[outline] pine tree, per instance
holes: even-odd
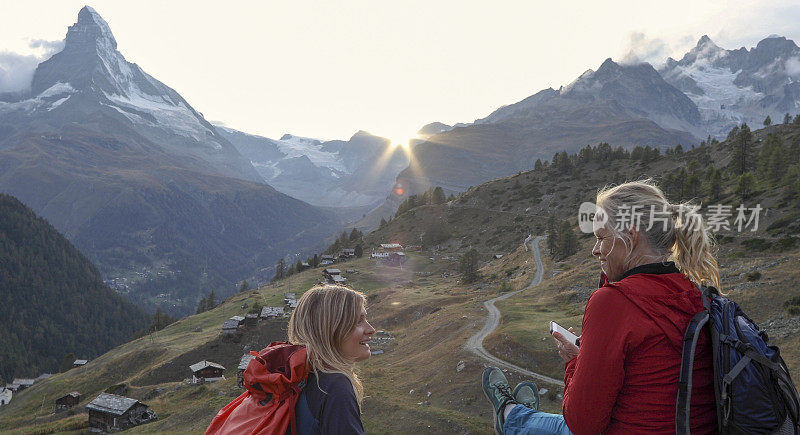
[[[204,312],[207,311],[207,299],[208,298],[204,297],[200,299],[198,306],[195,314],[199,314]]]
[[[721,174],[719,170],[712,167],[712,171],[711,175],[709,179],[709,195],[712,200],[716,200],[720,197],[722,186]]]
[[[751,172],[747,172],[739,176],[735,189],[735,193],[739,196],[742,201],[744,201],[752,194],[755,184],[755,180]]]
[[[540,171],[543,169],[543,165],[541,159],[537,159],[534,165],[534,170],[536,171]]]
[[[753,155],[754,155],[752,134],[747,124],[743,123],[739,129],[738,133],[733,141],[733,152],[731,164],[734,172],[741,175],[748,171],[753,166]]]
[[[793,120],[793,124],[796,125],[800,125],[800,114],[797,114]]]
[[[208,310],[214,309],[217,305],[216,297],[215,292],[216,291],[212,290],[208,296],[206,307],[207,311]]]
[[[739,126],[734,126],[728,134],[726,140],[726,141],[731,142],[734,140],[739,133]]]
[[[245,280],[244,280],[241,285],[239,289],[239,291],[240,293],[245,292],[249,290],[249,283]]]
[[[686,184],[686,194],[688,198],[698,197],[699,193],[699,189],[701,184],[700,176],[696,173],[692,173],[688,178]]]
[[[479,253],[474,247],[461,256],[459,263],[459,272],[462,274],[464,282],[469,283],[476,281],[478,277],[478,265]]]
[[[362,237],[362,233],[355,228],[353,228],[348,238],[350,242],[351,241],[355,241],[361,238]]]
[[[765,127],[771,125],[772,122],[770,117],[768,114],[767,117],[764,119],[763,124]]]
[[[446,199],[445,194],[442,188],[443,187],[438,186],[433,190],[432,197],[432,203],[435,204],[442,204],[446,202]]]
[[[783,120],[783,124],[789,124],[791,121],[791,117],[789,113],[787,112],[784,117]]]
[[[314,255],[312,258],[310,265],[315,268],[318,267],[318,266],[320,262],[319,256],[318,254],[314,254]]]
[[[354,253],[357,258],[359,258],[363,257],[363,247],[360,243],[356,245],[354,249]]]
[[[760,175],[769,181],[771,185],[776,186],[780,184],[781,179],[785,173],[785,170],[788,165],[786,151],[783,146],[783,142],[779,135],[773,134],[769,134],[766,139],[761,149],[761,154],[759,157],[759,163]]]
[[[798,199],[797,204],[800,205],[800,163],[794,165],[789,167],[783,179],[783,183],[787,185],[787,189],[786,193],[789,199],[790,198]]]
[[[559,233],[558,253],[560,258],[565,258],[577,252],[578,246],[578,240],[572,227],[568,221],[564,220],[562,223]]]
[[[285,262],[283,258],[282,257],[276,265],[275,269],[276,271],[274,276],[271,281],[273,282],[284,278],[286,274],[286,269]]]
[[[379,225],[379,229],[382,229],[386,227],[387,226],[387,222],[385,218],[382,218]]]

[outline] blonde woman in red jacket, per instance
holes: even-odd
[[[604,279],[602,285],[590,297],[585,309],[579,348],[557,333],[553,334],[561,357],[565,362],[563,416],[538,412],[538,401],[531,400],[533,384],[525,381],[512,391],[501,371],[491,366],[483,373],[483,389],[495,409],[495,429],[497,433],[516,434],[554,433],[567,434],[675,433],[675,411],[683,336],[692,316],[703,309],[701,297],[693,282],[719,286],[719,274],[711,237],[700,215],[688,204],[670,204],[661,190],[650,179],[603,189],[596,196],[598,211],[594,224],[595,245],[591,253],[599,260]],[[698,343],[694,367],[691,400],[691,433],[715,433],[717,428],[710,340],[705,332]]]

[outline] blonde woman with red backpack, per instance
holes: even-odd
[[[288,334],[289,342],[276,342],[261,351],[250,363],[244,374],[244,386],[249,390],[222,409],[210,424],[205,434],[273,434],[277,435],[336,434],[365,434],[359,413],[363,393],[363,386],[355,371],[355,363],[370,358],[369,342],[376,330],[367,321],[366,300],[363,294],[347,287],[327,285],[314,287],[303,294],[289,321]]]

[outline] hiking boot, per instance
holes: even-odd
[[[513,391],[513,397],[518,403],[534,410],[539,410],[539,395],[537,385],[530,381],[525,381],[518,384]]]
[[[499,435],[503,435],[504,413],[506,405],[519,403],[515,399],[511,389],[506,378],[500,369],[495,367],[489,367],[484,370],[482,377],[482,387],[485,395],[492,404],[494,412],[494,425],[495,433]]]

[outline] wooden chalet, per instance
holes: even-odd
[[[240,327],[244,324],[245,317],[241,316],[234,316],[224,322],[223,321],[222,330],[222,334],[232,334],[238,331]]]
[[[190,366],[189,367],[193,374],[192,383],[206,382],[211,382],[225,379],[223,373],[225,369],[222,365],[209,361],[204,360]]]
[[[330,283],[340,285],[345,285],[347,278],[344,277],[340,275],[333,275],[331,278]]]
[[[383,251],[388,252],[398,252],[403,250],[403,246],[397,243],[389,243],[387,244],[380,244],[380,247]]]
[[[237,368],[238,369],[237,376],[237,384],[239,387],[243,387],[243,375],[248,366],[250,361],[256,357],[251,354],[244,354],[241,358],[239,364]]]
[[[325,254],[320,256],[320,261],[322,262],[327,261],[334,262],[335,260],[335,259],[334,255]]]
[[[258,320],[259,318],[259,314],[249,313],[244,315],[245,316],[243,324],[245,328],[252,328],[257,326]]]
[[[80,401],[80,393],[73,391],[55,400],[55,412],[59,412],[67,410],[77,405]]]
[[[332,282],[332,277],[335,276],[342,274],[340,270],[336,268],[325,268],[323,271],[323,276],[326,281],[331,282]]]
[[[20,391],[25,389],[34,385],[35,381],[34,379],[22,378],[17,378],[13,379],[12,384],[14,384],[18,386],[16,391]]]
[[[80,367],[85,366],[88,362],[88,360],[84,359],[78,359],[73,362],[73,367]]]
[[[301,270],[305,270],[310,268],[311,267],[309,263],[307,262],[301,262]]]
[[[277,307],[263,306],[260,316],[263,319],[267,319],[282,318],[284,315],[284,307]]]
[[[386,265],[398,267],[403,265],[407,259],[407,256],[402,252],[393,252],[387,257],[382,259],[381,262]]]
[[[370,257],[374,259],[377,258],[386,258],[391,254],[388,252],[372,252],[370,256]]]
[[[102,393],[85,406],[89,415],[89,431],[95,431],[106,432],[114,430],[123,430],[130,427],[150,422],[157,419],[156,414],[146,405],[134,399],[107,393]]]

